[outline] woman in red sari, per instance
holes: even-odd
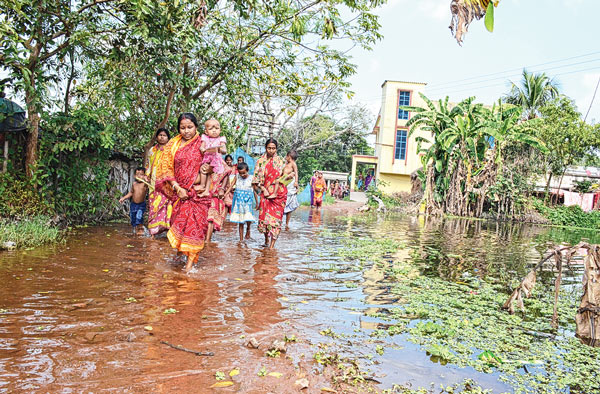
[[[194,115],[190,113],[182,113],[178,119],[178,129],[180,134],[169,141],[165,147],[162,159],[157,172],[156,187],[173,201],[172,207],[171,224],[167,237],[172,247],[187,256],[186,271],[189,271],[198,259],[200,252],[204,246],[206,231],[208,226],[207,217],[210,202],[210,198],[200,198],[192,186],[199,172],[203,156],[200,150],[200,137],[197,131],[197,121]]]
[[[285,206],[287,199],[287,186],[280,184],[276,193],[274,193],[275,187],[282,173],[285,164],[285,160],[277,155],[277,148],[278,144],[275,139],[269,138],[266,142],[265,146],[266,150],[265,154],[256,162],[253,183],[260,188],[260,192],[261,200],[259,208],[259,214],[258,231],[264,234],[265,238],[265,245],[272,249],[277,239],[281,229],[281,224]]]

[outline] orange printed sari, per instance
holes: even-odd
[[[313,187],[314,189],[314,201],[315,205],[320,206],[322,205],[324,193],[327,189],[327,186],[325,180],[321,177],[322,178],[317,178],[315,182]]]
[[[160,233],[169,229],[170,225],[170,219],[172,211],[171,201],[156,188],[156,177],[157,171],[160,165],[164,147],[160,148],[159,145],[155,145],[149,152],[149,165],[146,174],[148,177],[151,184],[149,198],[148,223],[148,230],[151,235],[155,235]]]

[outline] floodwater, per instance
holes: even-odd
[[[391,292],[384,274],[373,265],[361,270],[351,269],[354,262],[343,261],[331,252],[341,244],[341,233],[351,237],[386,236],[406,245],[390,259],[409,259],[412,253],[428,249],[476,257],[474,264],[458,267],[439,267],[430,273],[450,279],[467,271],[474,275],[508,275],[519,278],[546,252],[549,242],[575,243],[583,238],[596,243],[593,233],[558,230],[553,228],[462,220],[448,220],[426,223],[420,218],[376,218],[366,221],[360,217],[341,220],[336,211],[326,211],[319,215],[302,209],[294,216],[290,231],[283,232],[274,251],[264,250],[254,226],[253,240],[238,243],[237,227],[229,224],[203,253],[197,270],[187,276],[165,239],[154,240],[131,235],[128,225],[115,225],[77,229],[61,245],[24,251],[0,252],[0,393],[68,393],[91,392],[136,393],[200,393],[216,391],[258,393],[298,392],[296,379],[307,377],[310,393],[333,385],[327,372],[313,360],[313,354],[330,340],[319,332],[329,329],[352,338],[336,350],[355,359],[369,372],[375,389],[390,388],[394,383],[426,387],[454,384],[468,377],[476,380],[482,387],[500,391],[511,391],[492,374],[483,374],[471,369],[435,363],[422,349],[399,336],[385,338],[387,349],[383,355],[376,354],[368,335],[383,322],[364,314],[401,302]],[[287,352],[273,358],[265,355],[273,341],[288,336],[298,340],[287,345]],[[223,373],[232,387],[212,389],[217,371]],[[203,352],[212,352],[213,356],[200,356],[169,347],[164,342]],[[252,337],[261,344],[257,350],[245,345]],[[229,377],[230,370],[239,369],[239,375]]]

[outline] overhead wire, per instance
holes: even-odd
[[[596,62],[600,61],[600,57],[596,59],[593,59],[580,62],[573,63],[565,65],[551,67],[532,71],[537,73],[542,72],[576,66],[582,64]],[[479,81],[468,82],[463,84],[457,85],[456,86],[464,86],[482,83],[502,79],[506,80],[512,76],[519,76],[522,74],[512,74],[504,76],[497,77],[485,80]],[[444,89],[451,89],[455,86],[450,86],[450,87],[427,88],[428,91],[434,91]]]
[[[520,67],[492,73],[475,76],[457,80],[439,83],[434,83],[428,86],[437,87],[435,86],[447,85],[457,83],[474,79],[484,78],[500,74],[504,74],[509,72],[520,71],[524,69],[533,68],[550,64],[558,63],[566,61],[589,56],[593,55],[600,54],[600,51],[592,52],[580,55],[564,58],[546,62],[540,63],[534,65],[524,66]]]

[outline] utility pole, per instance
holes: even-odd
[[[254,111],[250,111],[250,119],[248,124],[247,145],[247,152],[250,153],[252,145],[251,141],[253,137],[260,138],[271,138],[279,124],[275,120],[275,114],[268,112]]]

